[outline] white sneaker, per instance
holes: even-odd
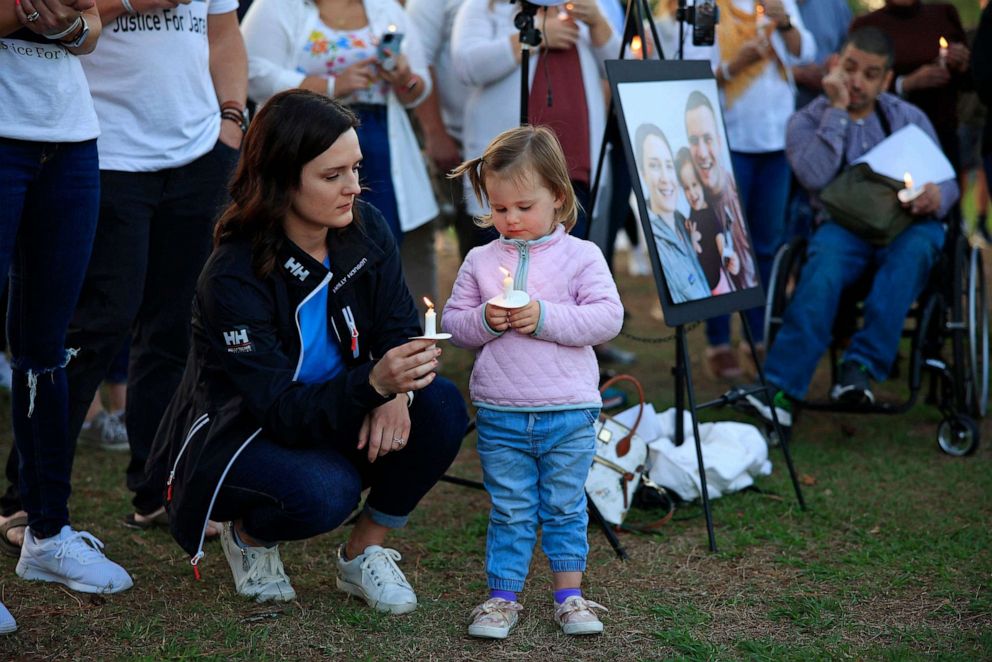
[[[4,604],[0,602],[0,635],[12,633],[17,630],[17,625],[14,618]]]
[[[374,545],[367,547],[362,554],[349,561],[344,560],[345,545],[340,545],[338,552],[338,575],[336,582],[338,589],[355,596],[362,598],[372,607],[380,611],[396,614],[412,612],[417,607],[417,598],[411,586],[396,564],[402,557],[396,550]]]
[[[468,629],[468,635],[476,637],[494,639],[505,639],[518,621],[518,614],[523,608],[517,601],[508,601],[502,598],[490,598],[472,610],[471,616],[473,620]]]
[[[564,634],[569,635],[586,635],[603,633],[603,625],[592,609],[608,611],[604,606],[580,596],[570,596],[562,604],[555,603],[555,619],[561,627]]]
[[[74,530],[66,524],[57,535],[39,541],[35,538],[30,527],[26,527],[19,561],[16,567],[16,574],[24,579],[61,583],[74,590],[87,593],[117,593],[132,587],[133,581],[126,571],[103,554],[103,543],[88,532]]]
[[[91,421],[84,423],[80,433],[81,438],[98,444],[103,450],[114,451],[129,451],[130,447],[125,423],[120,416],[101,411]]]
[[[233,523],[228,522],[223,525],[220,536],[221,544],[233,573],[237,592],[242,595],[255,598],[256,602],[277,601],[293,601],[296,597],[296,593],[291,584],[282,564],[277,545],[272,547],[242,547],[236,543],[233,537]]]

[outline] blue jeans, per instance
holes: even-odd
[[[864,302],[863,327],[854,335],[844,355],[845,360],[855,361],[865,366],[876,381],[884,381],[897,353],[905,318],[911,306],[926,284],[944,241],[943,225],[935,220],[915,222],[885,247],[873,246],[832,221],[825,223],[813,234],[808,247],[808,256],[792,299],[785,313],[783,324],[767,356],[765,367],[767,379],[795,399],[803,400],[820,358],[829,345],[842,291],[857,280],[868,269],[876,269],[870,292]]]
[[[791,171],[784,151],[753,154],[731,151],[731,156],[742,209],[746,218],[762,284],[767,288],[775,254],[785,241],[785,220],[791,181]],[[710,347],[730,343],[730,329],[729,316],[719,316],[706,321],[706,334]],[[745,311],[755,342],[764,342],[764,307],[757,307]]]
[[[584,571],[588,552],[586,496],[584,486],[595,452],[594,423],[599,411],[585,409],[542,412],[507,412],[481,408],[477,412],[478,448],[486,487],[492,502],[487,538],[487,576],[489,589],[519,592],[523,589],[537,535],[538,525],[542,526],[542,549],[549,560],[552,572]]]
[[[403,242],[403,232],[401,228],[394,184],[392,178],[390,148],[388,136],[388,113],[386,105],[356,104],[351,108],[359,118],[360,122],[357,132],[363,157],[361,175],[362,199],[371,204],[382,213],[398,246]]]
[[[342,440],[331,440],[323,447],[287,448],[263,436],[249,444],[235,462],[225,479],[211,516],[220,521],[241,519],[246,532],[253,538],[269,542],[306,539],[332,530],[341,525],[357,506],[363,489],[371,488],[364,508],[374,522],[390,528],[399,528],[406,523],[408,515],[445,472],[457,454],[468,425],[464,400],[452,382],[438,376],[427,388],[417,392],[410,410],[411,430],[407,445],[370,463],[365,450],[357,450],[358,430],[342,431]]]
[[[47,143],[0,139],[0,274],[10,273],[10,292],[8,314],[8,338],[13,360],[12,413],[15,445],[19,455],[19,489],[32,531],[41,538],[53,535],[69,522],[68,507],[74,442],[67,433],[67,383],[65,367],[73,353],[65,347],[66,332],[79,295],[90,254],[97,221],[100,187],[96,140],[73,143]]]

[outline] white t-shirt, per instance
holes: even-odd
[[[238,0],[195,0],[172,9],[163,9],[132,15],[125,13],[104,26],[97,49],[84,59],[84,65],[102,131],[98,144],[101,170],[156,171],[188,164],[211,150],[218,139],[220,128],[219,106],[209,69],[209,50],[207,32],[207,15],[234,12],[238,6]]]
[[[9,35],[0,39],[0,136],[14,139],[45,142],[77,142],[96,138],[100,131],[86,79],[78,58],[61,46],[50,42],[38,43],[16,39]]]

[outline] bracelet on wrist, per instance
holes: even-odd
[[[124,8],[126,13],[132,15],[137,13],[133,5],[130,0],[121,0],[121,3]]]
[[[58,41],[74,33],[83,26],[83,21],[82,14],[79,14],[69,27],[57,33],[44,33],[42,36],[51,41]]]

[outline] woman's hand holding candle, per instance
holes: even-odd
[[[384,397],[393,394],[422,389],[431,383],[436,375],[434,371],[437,365],[437,360],[442,350],[436,346],[436,340],[418,339],[393,348],[385,353],[381,359],[373,366],[369,376],[369,382],[375,391]]]

